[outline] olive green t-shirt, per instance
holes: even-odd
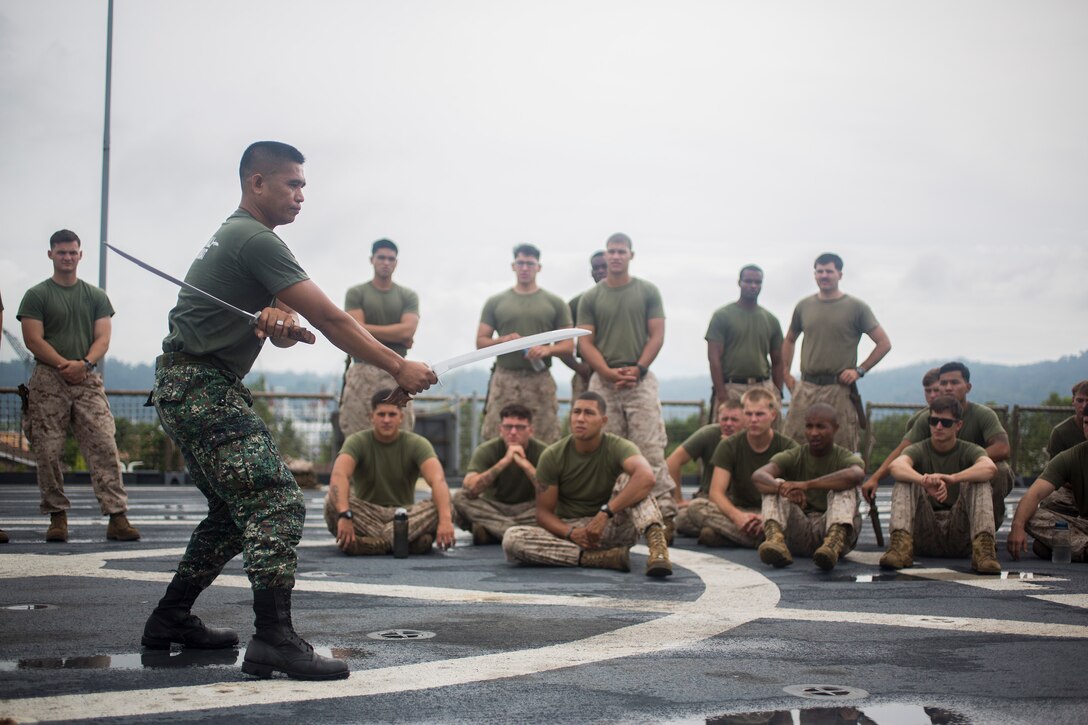
[[[185,277],[186,282],[247,312],[257,312],[273,304],[277,292],[309,278],[285,243],[271,230],[239,208],[224,223],[198,254]],[[178,352],[211,359],[216,365],[242,378],[248,373],[263,344],[254,333],[254,327],[244,318],[186,289],[181,289],[176,306],[168,314],[169,332],[162,344],[163,352]]]
[[[711,459],[718,445],[722,440],[721,426],[717,423],[706,425],[700,428],[680,444],[692,459],[700,461],[701,467],[700,483],[698,493],[704,495],[708,493],[713,472],[713,467]]]
[[[649,338],[647,323],[652,319],[661,319],[665,317],[661,295],[656,286],[639,278],[631,278],[630,282],[620,287],[609,287],[606,282],[601,282],[583,294],[578,306],[578,325],[592,326],[594,330],[594,344],[610,367],[637,363]]]
[[[933,449],[931,441],[927,440],[908,446],[903,452],[912,462],[913,469],[920,474],[956,474],[975,464],[987,452],[980,446],[962,439],[957,441],[956,447],[946,453],[940,453]],[[954,484],[947,487],[948,495],[944,502],[939,502],[931,496],[926,497],[934,510],[947,510],[952,508],[959,496],[960,484]]]
[[[795,308],[790,326],[795,335],[803,334],[800,367],[803,374],[836,374],[857,367],[857,349],[861,336],[874,330],[879,324],[869,306],[859,299],[848,295],[832,300],[821,300],[815,294],[800,301]]]
[[[522,337],[563,328],[569,328],[573,324],[568,304],[556,295],[541,288],[529,294],[519,294],[512,288],[488,298],[481,314],[480,322],[491,327],[501,336],[516,332]],[[532,366],[523,351],[500,355],[496,361],[496,366],[509,370],[532,370]],[[551,356],[542,360],[546,367],[551,367]]]
[[[771,369],[769,359],[770,351],[781,347],[783,336],[780,324],[775,316],[759,305],[750,310],[735,302],[718,309],[713,313],[705,337],[708,342],[714,342],[723,344],[721,364],[724,377],[769,377]]]
[[[925,419],[927,427],[928,425],[929,408],[926,407],[913,412],[906,423],[904,437],[909,436],[911,431],[920,419]]]
[[[65,360],[79,360],[85,357],[94,339],[94,325],[97,320],[114,316],[114,310],[105,292],[81,279],[69,287],[63,287],[49,278],[26,291],[16,315],[19,321],[25,318],[42,321],[44,330],[44,338]]]
[[[1073,447],[1085,441],[1083,426],[1077,424],[1075,416],[1070,416],[1053,428],[1047,446],[1047,453],[1052,459],[1060,453]]]
[[[542,453],[537,469],[537,480],[543,486],[558,485],[558,499],[556,514],[559,518],[569,519],[596,515],[602,505],[609,501],[617,478],[623,471],[623,463],[629,458],[640,454],[638,448],[628,440],[612,434],[604,433],[600,445],[594,452],[582,454],[576,450],[573,437],[568,435],[550,446]]]
[[[339,455],[348,455],[357,462],[351,481],[351,492],[357,499],[381,506],[410,506],[414,503],[416,483],[420,476],[420,468],[423,463],[436,455],[431,443],[416,433],[401,431],[391,443],[384,443],[375,439],[373,429],[353,433],[346,439]]]
[[[994,437],[1006,433],[996,413],[987,406],[971,403],[967,407],[962,420],[963,424],[957,438],[985,448]],[[920,415],[907,435],[907,439],[912,443],[917,443],[930,438],[930,430],[928,421],[929,415],[928,408]]]
[[[507,504],[515,504],[533,500],[535,496],[535,487],[520,466],[512,462],[499,474],[488,488],[481,494],[483,498]],[[483,473],[500,461],[506,453],[507,446],[501,437],[496,437],[480,445],[472,454],[466,473]],[[539,439],[531,438],[525,447],[526,458],[533,466],[537,465],[541,455],[547,446]]]
[[[832,449],[826,456],[818,458],[811,454],[809,445],[805,444],[776,454],[771,458],[771,462],[776,464],[781,471],[780,477],[789,481],[807,481],[840,471],[851,466],[856,465],[864,469],[864,463],[860,456],[834,444]],[[826,512],[827,489],[805,491],[809,511]]]
[[[417,293],[407,288],[394,283],[389,290],[381,290],[374,286],[372,280],[349,288],[345,296],[344,311],[362,310],[366,324],[391,325],[400,323],[404,314],[419,314],[419,301]],[[407,347],[400,343],[384,343],[402,357],[406,357]],[[355,362],[365,362],[359,358],[353,358]]]
[[[730,472],[730,480],[726,495],[732,504],[741,508],[760,508],[762,494],[751,481],[752,474],[770,461],[776,454],[795,448],[798,444],[792,439],[775,432],[768,448],[762,452],[755,452],[748,441],[746,431],[742,430],[719,442],[711,460],[713,466],[725,469]]]
[[[1081,443],[1060,453],[1050,461],[1039,477],[1059,488],[1067,484],[1071,487],[1080,517],[1088,517],[1088,443]]]

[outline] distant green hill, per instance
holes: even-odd
[[[971,399],[981,402],[992,401],[1005,404],[1033,405],[1041,403],[1052,391],[1067,397],[1073,382],[1088,378],[1088,350],[1056,360],[1017,366],[1002,365],[965,360],[972,373]],[[886,370],[877,368],[860,383],[862,396],[869,402],[896,403],[914,403],[921,399],[920,381],[925,371],[940,364],[935,361]],[[304,372],[263,373],[266,389],[300,393],[339,392],[340,375]],[[107,369],[107,386],[111,389],[148,390],[153,382],[153,368],[147,364],[134,365],[109,359]],[[434,394],[467,396],[475,392],[481,397],[486,395],[489,373],[485,368],[455,371],[444,377],[440,386],[432,389]],[[709,380],[707,375],[661,379],[661,396],[667,400],[696,400],[709,398]],[[14,387],[27,379],[22,362],[9,361],[0,363],[0,387]],[[559,395],[569,395],[569,372],[564,367],[559,374]],[[257,376],[251,375],[245,382],[253,385]]]

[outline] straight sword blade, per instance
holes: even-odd
[[[256,325],[259,319],[259,313],[251,313],[213,295],[199,288],[154,267],[108,243],[103,242],[107,248],[140,267],[182,288],[201,296],[222,308],[246,318],[252,325]],[[313,344],[316,340],[314,334],[304,327],[290,326],[287,331],[287,337],[308,344]]]

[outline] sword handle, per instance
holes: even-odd
[[[305,327],[291,326],[286,334],[291,339],[307,344],[314,344],[316,341],[316,336]]]
[[[386,403],[395,405],[402,408],[412,399],[410,394],[401,387],[396,387],[383,402]]]

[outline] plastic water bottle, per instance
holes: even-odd
[[[543,359],[537,358],[528,358],[528,352],[526,349],[525,354],[527,360],[528,360],[533,371],[537,372],[541,372],[545,370],[546,366]]]
[[[1053,541],[1051,546],[1052,552],[1052,563],[1061,564],[1067,564],[1071,563],[1071,538],[1067,521],[1058,521],[1054,527],[1054,532]]]
[[[408,515],[405,508],[399,506],[394,513],[393,538],[393,554],[395,558],[407,558],[409,554],[408,541]]]

